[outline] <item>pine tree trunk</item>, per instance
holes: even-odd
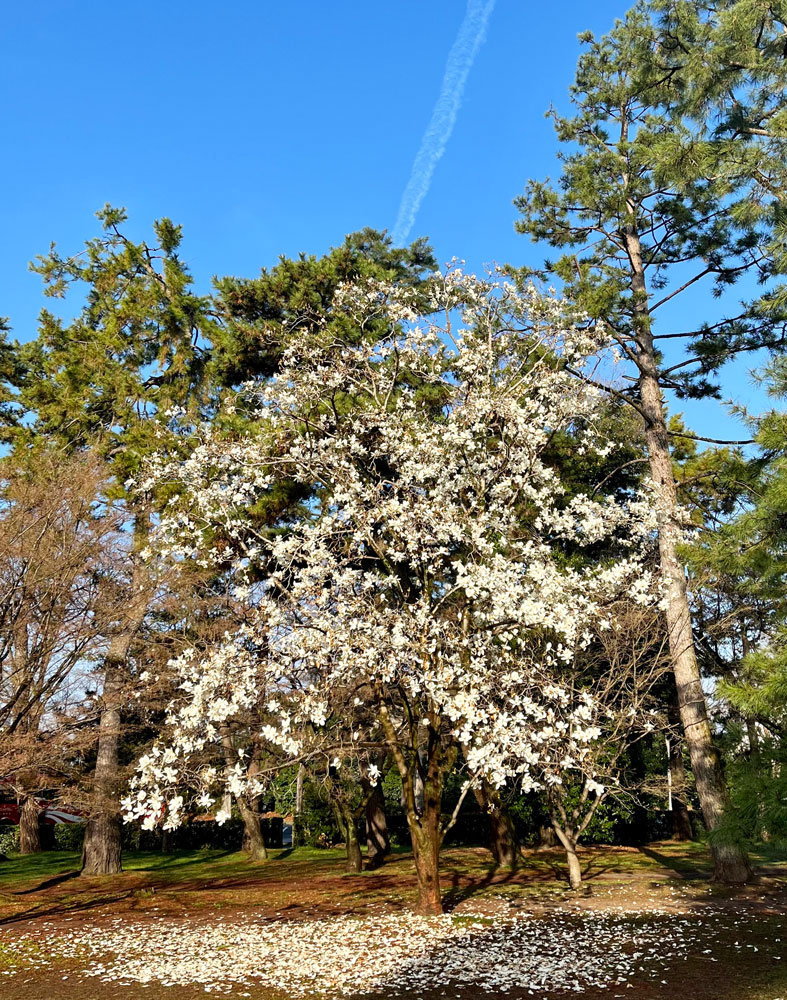
[[[107,810],[91,817],[86,827],[83,850],[81,876],[115,874],[122,871],[121,821],[119,816]]]
[[[139,563],[135,561],[131,578],[129,605],[124,629],[111,640],[106,656],[96,763],[93,780],[93,795],[90,814],[86,827],[82,855],[82,875],[102,875],[119,873],[122,869],[122,822],[120,804],[121,782],[120,755],[121,712],[126,665],[132,642],[144,619],[148,600],[144,575]],[[135,544],[139,544],[141,536],[138,526],[135,530]]]
[[[368,781],[364,781],[364,790],[368,795],[365,807],[365,816],[368,864],[372,867],[380,865],[385,857],[390,851],[390,838],[388,833],[384,794],[379,780],[375,786],[367,788]]]
[[[244,826],[243,849],[253,861],[263,861],[268,859],[268,853],[264,837],[261,818],[258,811],[242,795],[237,798],[238,807]]]
[[[43,851],[41,836],[41,809],[33,796],[27,795],[23,798],[20,808],[19,835],[20,854],[27,855],[39,853]]]
[[[114,874],[122,871],[122,854],[121,833],[119,744],[121,723],[122,669],[132,637],[124,635],[114,639],[107,656],[99,729],[98,748],[93,780],[93,796],[90,815],[86,825],[82,859],[82,876]]]
[[[648,307],[648,295],[641,247],[632,205],[629,205],[630,222],[624,229],[623,235],[630,264],[634,327],[638,352],[640,411],[645,423],[645,435],[651,477],[658,490],[659,516],[658,538],[660,567],[666,590],[666,619],[671,661],[677,689],[679,710],[703,815],[711,835],[720,829],[728,802],[728,794],[720,755],[713,742],[693,637],[685,571],[677,552],[679,535],[677,490],[669,444],[669,437]],[[750,880],[752,872],[745,852],[740,845],[711,838],[715,878],[723,882],[742,883]]]
[[[712,834],[721,827],[728,802],[728,794],[720,755],[713,741],[693,638],[685,572],[677,551],[678,527],[676,523],[677,495],[660,390],[654,376],[643,376],[641,383],[642,406],[647,420],[646,433],[652,478],[658,485],[663,508],[659,533],[660,564],[666,587],[666,616],[672,665],[677,689],[679,711],[701,808],[708,830]],[[745,851],[736,842],[711,840],[715,879],[729,883],[745,883],[751,878],[752,872]]]

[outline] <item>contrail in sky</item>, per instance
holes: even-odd
[[[495,0],[468,0],[466,13],[448,57],[439,96],[412,167],[410,178],[403,194],[392,236],[395,246],[405,242],[414,224],[421,204],[430,186],[434,171],[447,146],[459,112],[468,76],[485,36],[487,25],[495,4]]]

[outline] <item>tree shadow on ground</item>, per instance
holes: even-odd
[[[491,885],[505,885],[510,883],[520,875],[520,866],[512,867],[502,867],[493,863],[482,877],[472,877],[464,874],[457,868],[452,869],[450,873],[450,887],[443,896],[443,902],[446,910],[452,910],[461,903],[480,893]]]
[[[50,905],[40,905],[6,917],[0,918],[0,926],[47,917],[65,916],[77,913],[83,913],[101,907],[124,901],[132,897],[133,889],[83,900],[75,900],[71,898],[54,902]]]
[[[638,851],[651,860],[656,862],[661,866],[679,875],[682,879],[692,881],[707,880],[708,876],[707,867],[705,871],[694,862],[685,858],[675,857],[657,851],[646,845],[637,847]]]
[[[41,891],[49,889],[76,878],[81,874],[79,868],[72,871],[61,873],[33,886],[33,887],[13,892],[12,895],[19,896],[26,896]]]
[[[176,852],[154,856],[150,862],[139,867],[135,866],[126,870],[130,872],[153,872],[160,870],[180,869],[195,865],[203,865],[210,864],[226,857],[236,854],[237,852],[228,849],[220,851],[212,852],[206,856],[197,856],[184,860],[182,855]]]
[[[591,857],[582,867],[582,883],[589,883],[611,872],[613,873],[620,870],[612,863],[601,864]],[[569,876],[567,864],[557,859],[543,859],[554,878],[569,885]]]

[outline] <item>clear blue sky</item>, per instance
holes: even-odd
[[[0,250],[0,314],[7,314],[19,339],[32,337],[42,300],[38,278],[27,271],[27,262],[54,240],[68,252],[98,231],[92,213],[106,202],[128,207],[133,231],[141,237],[152,219],[166,214],[185,227],[185,255],[202,291],[216,272],[251,276],[282,254],[321,252],[361,226],[392,229],[414,156],[438,94],[446,59],[466,9],[462,0],[398,0],[394,2],[293,0],[288,5],[260,0],[136,0],[135,4],[102,0],[19,0],[5,6],[0,87],[4,96],[0,182],[3,228]],[[497,0],[484,44],[470,73],[456,126],[411,234],[429,236],[441,260],[462,256],[476,269],[491,261],[522,263],[539,259],[524,236],[513,234],[513,199],[528,177],[556,173],[552,132],[543,114],[551,102],[564,107],[578,51],[577,32],[589,28],[602,33],[626,10],[627,0],[562,0],[546,5],[524,0]],[[707,432],[735,429],[705,405],[689,417]],[[751,395],[738,375],[737,392]]]

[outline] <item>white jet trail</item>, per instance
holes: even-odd
[[[447,60],[440,92],[429,123],[414,161],[410,177],[402,197],[392,236],[394,245],[404,244],[414,224],[421,204],[428,191],[435,169],[447,146],[459,112],[467,79],[477,54],[484,40],[488,22],[497,0],[468,0],[466,13]]]

